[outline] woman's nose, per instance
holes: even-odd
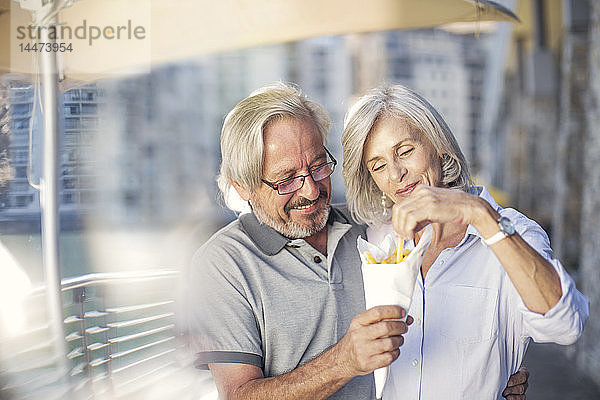
[[[407,172],[407,170],[404,166],[397,162],[395,162],[390,164],[390,179],[396,181],[400,181],[403,179]]]

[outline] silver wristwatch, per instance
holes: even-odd
[[[497,222],[499,227],[499,231],[492,236],[486,239],[482,239],[485,245],[490,246],[498,242],[505,238],[509,237],[515,234],[516,230],[512,222],[508,217],[501,216]]]

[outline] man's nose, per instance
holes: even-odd
[[[317,182],[315,182],[311,175],[305,177],[303,186],[297,191],[298,195],[305,198],[309,200],[314,200],[318,198],[320,191]]]

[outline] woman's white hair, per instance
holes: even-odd
[[[401,85],[386,85],[367,92],[349,109],[345,117],[342,139],[343,153],[343,175],[347,189],[346,196],[349,210],[356,221],[371,224],[385,222],[386,218],[382,204],[382,192],[376,185],[363,161],[363,152],[365,143],[371,131],[379,119],[390,117],[405,121],[425,135],[435,149],[439,157],[442,173],[442,184],[466,191],[473,185],[467,162],[455,138],[443,118],[429,102],[416,93]],[[391,208],[391,200],[387,199],[385,208]]]
[[[219,188],[227,206],[235,211],[242,211],[232,203],[237,196],[230,182],[235,181],[247,189],[254,190],[261,184],[263,165],[263,133],[268,124],[278,119],[287,118],[307,119],[313,122],[322,136],[325,145],[330,125],[330,119],[324,107],[317,103],[309,100],[304,96],[299,88],[289,83],[278,82],[255,90],[246,98],[238,103],[226,116],[221,133],[221,152],[222,158],[220,172],[217,181]]]

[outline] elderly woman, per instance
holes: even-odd
[[[348,207],[356,220],[369,224],[368,240],[375,243],[392,231],[414,244],[418,242],[426,225],[432,224],[433,238],[424,258],[408,312],[415,321],[406,335],[399,358],[392,364],[383,399],[498,399],[510,375],[517,370],[524,356],[529,340],[570,344],[578,340],[588,315],[588,301],[575,287],[573,281],[553,254],[546,234],[539,225],[514,209],[500,207],[485,188],[474,186],[466,161],[452,133],[439,113],[422,97],[406,88],[396,85],[373,90],[359,99],[346,116],[343,137],[343,175],[346,183]]]

